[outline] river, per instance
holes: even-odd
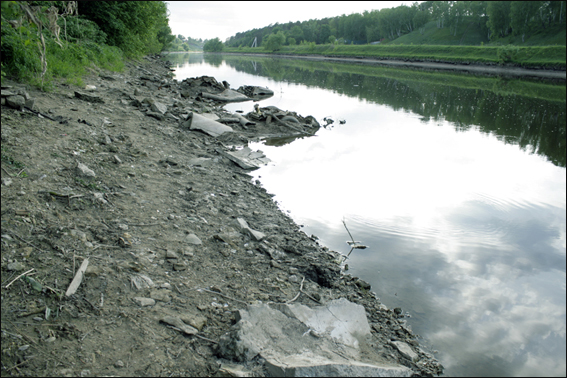
[[[273,163],[253,173],[278,203],[310,235],[316,235],[325,246],[345,254],[350,251],[344,220],[355,239],[369,248],[352,252],[348,261],[349,272],[369,282],[380,300],[389,307],[400,307],[409,315],[408,322],[443,365],[447,376],[566,376],[566,138],[565,85],[447,73],[298,60],[193,54],[176,54],[166,57],[175,64],[177,80],[204,75],[227,81],[235,89],[242,85],[266,86],[275,92],[275,96],[259,103],[315,117],[322,125],[326,116],[336,121],[313,136],[284,144],[274,139],[251,144],[251,148],[263,150]],[[226,110],[252,111],[252,102],[226,105]]]

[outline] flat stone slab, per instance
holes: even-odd
[[[104,103],[104,101],[101,97],[76,91],[74,93],[75,97],[76,97],[84,101],[98,103]]]
[[[380,366],[356,361],[350,361],[347,363],[339,363],[335,361],[317,356],[306,354],[289,356],[277,361],[272,359],[266,361],[266,369],[270,376],[275,377],[410,377],[412,373],[411,369],[403,366],[390,366],[384,365]]]
[[[252,99],[245,95],[234,90],[230,89],[227,89],[222,92],[217,94],[213,94],[205,92],[202,92],[202,97],[218,101],[227,102],[238,102],[251,101]]]
[[[361,361],[360,346],[370,331],[363,306],[357,305],[343,298],[331,301],[325,305],[312,308],[299,304],[279,304],[273,305],[261,304],[249,305],[246,310],[239,310],[240,319],[231,329],[229,333],[222,336],[219,343],[220,354],[225,358],[243,362],[250,361],[258,355],[266,360],[265,366],[271,376],[412,376],[412,370],[406,367],[387,363],[367,346],[364,353],[365,360]]]
[[[248,170],[253,170],[257,169],[271,161],[260,151],[253,151],[247,146],[237,151],[225,151],[219,148],[216,149],[216,151],[227,158],[235,163],[242,168]]]
[[[195,113],[191,113],[189,119],[185,122],[185,126],[190,128],[190,130],[199,130],[205,133],[214,137],[220,136],[224,133],[229,132],[233,132],[232,128],[221,123],[213,120],[205,116]]]

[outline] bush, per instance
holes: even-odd
[[[284,43],[285,41],[285,35],[280,31],[276,34],[271,34],[268,38],[265,47],[268,50],[273,52],[279,50]]]
[[[224,46],[222,42],[221,42],[219,38],[215,38],[211,40],[210,40],[205,43],[203,47],[203,51],[208,52],[219,52],[223,50]]]
[[[506,46],[502,46],[497,49],[497,57],[499,62],[502,63],[506,63],[515,61],[518,56],[519,50],[518,46],[507,45]]]
[[[61,29],[60,35],[61,39],[65,38],[65,33],[66,33],[68,41],[73,42],[79,40],[89,40],[99,44],[107,43],[107,34],[101,30],[95,22],[79,17],[65,17],[67,18],[60,17],[58,20],[58,24]]]

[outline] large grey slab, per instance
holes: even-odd
[[[219,345],[220,354],[225,358],[245,362],[259,356],[266,360],[265,366],[271,376],[412,376],[412,370],[406,367],[387,363],[370,348],[366,345],[366,337],[369,332],[369,327],[363,307],[344,299],[330,301],[327,305],[310,308],[300,304],[282,304],[270,306],[266,304],[249,305],[246,310],[239,310],[239,322],[232,327],[230,332],[222,336]],[[360,352],[364,344],[364,353]]]
[[[233,132],[233,129],[230,127],[206,117],[196,113],[190,113],[188,120],[185,122],[185,126],[190,128],[192,130],[199,130],[204,132],[209,135],[216,137],[224,133],[229,132]]]
[[[237,151],[225,151],[219,148],[216,149],[216,151],[227,158],[235,163],[239,166],[244,169],[251,170],[257,169],[271,161],[260,151],[253,151],[247,146]]]

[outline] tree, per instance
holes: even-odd
[[[415,28],[419,30],[420,34],[424,34],[424,33],[425,27],[424,29],[425,24],[429,21],[429,14],[427,11],[423,11],[419,10],[415,14],[413,18],[414,29]]]
[[[538,1],[512,1],[510,7],[510,25],[515,35],[522,35],[522,42],[526,41],[525,40],[525,36],[529,29],[530,22],[533,18],[537,16],[537,13],[542,3]]]
[[[334,44],[336,40],[336,37],[333,35],[332,35],[328,37],[328,41],[330,44]]]
[[[204,52],[219,52],[223,50],[224,46],[222,42],[221,42],[219,38],[215,38],[210,40],[209,40],[204,44],[203,49]]]
[[[300,42],[304,39],[304,35],[303,31],[299,25],[294,25],[296,26],[293,26],[289,33],[289,37],[290,37],[294,39],[299,43]]]
[[[150,52],[158,52],[164,47],[164,43],[173,40],[165,36],[168,31],[168,13],[166,3],[162,1],[94,1],[90,2],[79,2],[78,14],[96,23],[107,35],[107,43],[118,47],[125,52],[127,56],[138,56]],[[157,39],[159,33],[161,41]]]
[[[508,32],[510,27],[510,12],[511,2],[507,1],[489,1],[486,10],[487,10],[488,20],[487,25],[494,36],[498,36],[502,37],[509,33]]]
[[[265,48],[270,51],[275,51],[279,50],[284,43],[285,41],[285,35],[280,31],[276,34],[270,34],[266,42]]]
[[[288,45],[292,46],[296,45],[296,40],[294,38],[290,37],[288,37]]]

